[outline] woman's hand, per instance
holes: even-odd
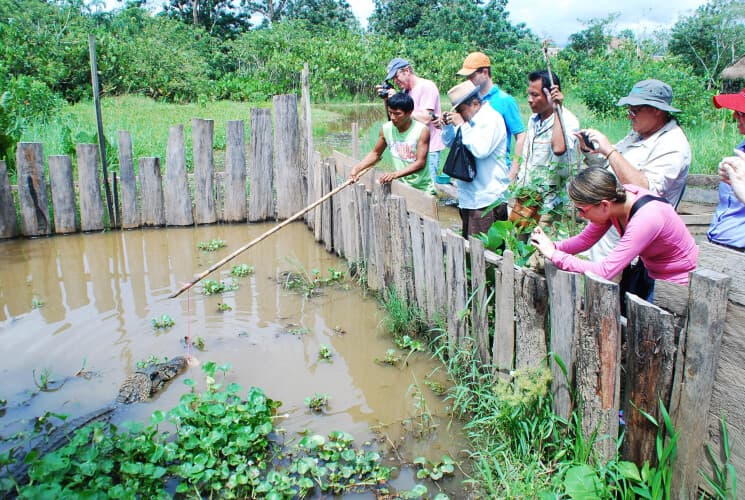
[[[546,234],[545,234],[540,226],[537,226],[531,234],[530,241],[540,252],[541,254],[550,259],[555,251],[555,245]]]

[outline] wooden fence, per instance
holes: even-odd
[[[368,287],[383,294],[392,289],[403,299],[420,308],[428,321],[447,324],[447,352],[471,347],[495,377],[507,377],[515,369],[547,366],[552,370],[555,412],[567,417],[577,400],[586,436],[598,429],[597,450],[605,457],[614,456],[621,409],[625,418],[624,457],[635,462],[654,461],[656,429],[635,408],[640,408],[660,419],[659,398],[668,408],[680,435],[674,473],[675,498],[693,497],[701,482],[700,471],[712,471],[703,447],[710,442],[720,456],[720,416],[726,415],[733,463],[741,478],[745,470],[745,416],[740,410],[745,403],[744,335],[745,315],[745,255],[703,243],[699,265],[688,288],[658,281],[654,305],[629,296],[627,318],[620,317],[617,285],[596,276],[564,272],[547,263],[545,276],[516,266],[509,250],[502,257],[485,250],[478,239],[465,240],[450,230],[441,230],[434,198],[400,184],[380,186],[372,172],[305,216],[316,240],[351,263],[363,263]],[[130,135],[119,132],[120,170],[117,195],[121,201],[120,227],[181,226],[219,222],[249,222],[286,217],[343,183],[355,160],[339,154],[325,160],[311,150],[308,99],[302,99],[300,118],[295,95],[274,98],[274,127],[269,109],[252,109],[248,150],[241,121],[228,122],[225,172],[215,173],[212,154],[212,120],[193,120],[194,178],[187,177],[182,125],[170,128],[163,180],[160,158],[140,158],[135,176]],[[69,157],[49,157],[50,186],[46,181],[41,144],[18,144],[17,207],[4,164],[0,161],[0,238],[102,230],[106,225],[96,145],[77,145],[77,194]],[[568,373],[564,375],[554,356],[562,359]],[[470,280],[466,271],[466,253],[470,256]],[[53,216],[49,212],[49,189]]]

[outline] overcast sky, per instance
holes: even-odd
[[[698,6],[708,2],[701,0],[626,0],[622,3],[615,0],[599,0],[592,2],[581,0],[509,0],[507,9],[510,14],[510,20],[514,23],[524,22],[537,37],[550,39],[554,45],[565,45],[568,36],[583,29],[584,25],[577,19],[586,20],[594,18],[602,18],[613,12],[621,13],[615,25],[619,31],[627,28],[631,29],[638,35],[649,35],[657,29],[670,27],[681,17],[692,14]],[[373,0],[347,0],[352,9],[364,26],[374,7]]]

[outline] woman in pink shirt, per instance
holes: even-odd
[[[685,285],[689,283],[689,272],[696,268],[698,256],[698,247],[682,220],[671,205],[664,201],[652,200],[643,205],[630,217],[633,205],[642,196],[651,194],[648,190],[632,185],[620,185],[615,176],[606,169],[599,167],[590,167],[580,172],[569,184],[568,193],[580,216],[590,222],[579,235],[554,244],[538,226],[531,236],[531,241],[545,257],[549,258],[560,269],[582,273],[590,271],[610,281],[619,274],[639,255],[650,277]],[[621,236],[620,242],[604,260],[597,262],[581,259],[573,255],[588,249],[610,229],[611,225],[615,227]]]

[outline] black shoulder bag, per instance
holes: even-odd
[[[636,295],[641,298],[646,300],[654,288],[654,280],[650,278],[640,256],[636,262],[628,265],[623,271],[620,283],[621,313],[626,315],[625,298],[626,292]],[[629,220],[633,217],[637,210],[647,203],[653,201],[659,201],[667,203],[666,199],[661,197],[650,195],[644,195],[637,200],[633,205],[630,211]]]
[[[476,165],[474,156],[471,152],[462,142],[461,131],[461,127],[458,127],[455,138],[451,146],[450,150],[443,167],[443,173],[460,180],[468,182],[472,181],[476,175]]]

